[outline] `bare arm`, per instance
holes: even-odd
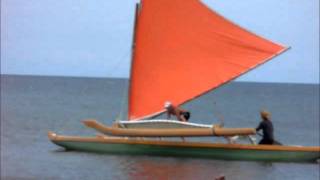
[[[176,108],[172,110],[174,111],[170,112],[175,116],[176,116],[179,121],[179,113],[177,109]]]
[[[186,122],[187,121],[182,114],[183,112],[187,112],[181,109],[176,109],[175,112],[175,114],[178,120],[181,121]]]

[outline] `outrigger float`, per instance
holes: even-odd
[[[84,125],[97,131],[98,135],[90,137],[74,136],[65,136],[49,131],[48,136],[52,142],[69,150],[85,151],[103,153],[178,156],[212,158],[216,159],[233,160],[302,162],[313,162],[320,158],[320,146],[311,147],[278,145],[257,145],[253,137],[256,133],[254,128],[228,128],[218,125],[209,125],[169,120],[151,119],[166,111],[163,107],[164,102],[169,101],[176,105],[181,105],[226,83],[262,64],[288,49],[288,48],[265,39],[254,34],[225,19],[198,0],[163,0],[159,1],[149,0],[142,0],[136,7],[134,32],[132,47],[132,58],[129,93],[128,120],[115,122],[111,127],[94,120],[83,120]],[[191,137],[215,137],[227,138],[230,143],[217,143],[200,141],[170,140],[170,138]],[[234,140],[239,136],[247,137],[251,143],[240,144]]]

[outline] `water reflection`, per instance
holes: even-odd
[[[142,157],[129,157],[125,158],[120,161],[124,171],[129,179],[133,180],[150,179],[204,179],[212,179],[223,174],[223,167],[224,161],[219,161],[200,159],[177,158],[163,157],[156,157],[144,156]]]
[[[266,179],[274,177],[274,174],[272,175],[279,163],[275,166],[274,163],[256,162],[234,161],[227,161],[208,159],[198,159],[184,158],[164,157],[140,156],[124,156],[126,157],[119,158],[118,161],[123,173],[122,175],[126,177],[131,180],[153,179],[157,180],[168,179],[213,179],[218,176],[225,175],[226,179],[258,179],[262,177]]]

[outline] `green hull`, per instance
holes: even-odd
[[[320,158],[320,151],[303,151],[299,150],[295,151],[287,150],[272,150],[250,149],[237,148],[209,147],[186,147],[165,145],[151,144],[142,144],[120,143],[87,142],[71,141],[59,141],[51,140],[56,144],[63,147],[68,150],[86,151],[98,153],[126,154],[135,155],[147,155],[170,156],[198,157],[203,158],[208,158],[228,160],[262,161],[294,162],[314,162]]]

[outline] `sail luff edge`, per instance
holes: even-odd
[[[136,2],[135,11],[135,16],[134,20],[133,35],[132,39],[131,56],[131,60],[130,67],[129,80],[128,97],[127,119],[129,119],[129,108],[130,103],[129,103],[131,87],[132,83],[131,81],[132,79],[132,75],[133,63],[135,54],[136,40],[136,32],[138,20],[139,11],[141,4],[141,2],[137,3]]]

